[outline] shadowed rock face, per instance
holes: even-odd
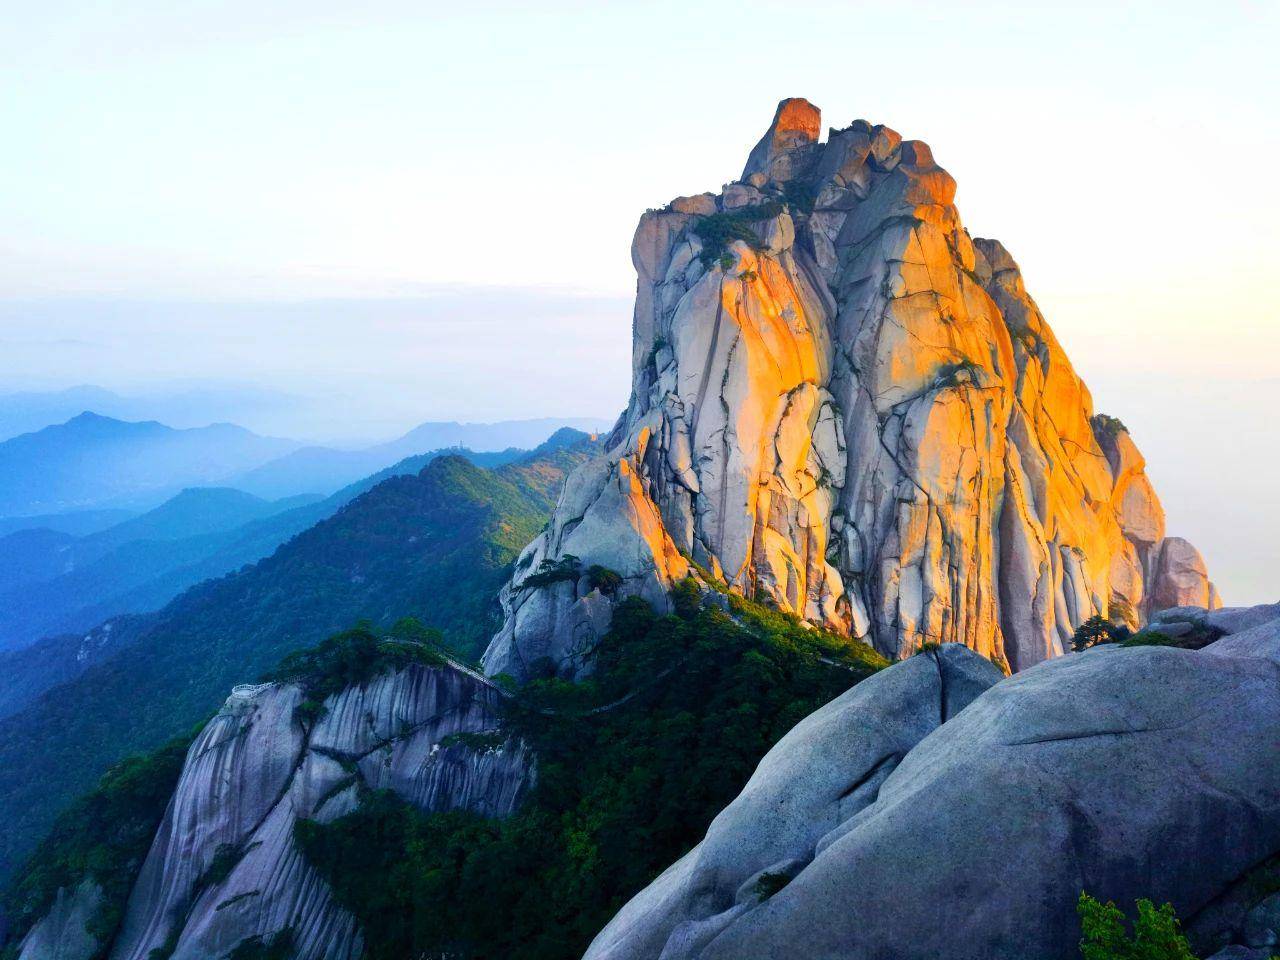
[[[1148,608],[1153,611],[1186,606],[1217,608],[1220,604],[1216,589],[1210,580],[1203,558],[1192,544],[1180,537],[1167,537],[1161,541],[1153,560],[1154,588],[1148,602]]]
[[[1074,959],[1080,932],[1074,906],[1081,890],[1124,904],[1141,897],[1172,902],[1206,954],[1224,943],[1265,941],[1270,907],[1245,899],[1223,908],[1256,866],[1280,851],[1280,605],[1255,609],[1177,614],[1228,634],[1200,651],[1158,647],[1103,647],[1053,660],[995,684],[975,656],[954,646],[892,666],[804,720],[766,756],[742,794],[716,818],[702,843],[629,903],[593,942],[586,960],[799,960],[876,958],[981,960]],[[941,693],[958,687],[948,680],[948,663],[967,678],[952,711],[937,711]],[[785,887],[759,885],[764,873],[782,875]]]
[[[34,925],[23,939],[19,956],[23,960],[92,960],[98,953],[100,945],[97,939],[87,928],[101,904],[101,890],[94,881],[86,879],[73,890],[60,889],[49,912]]]
[[[625,581],[618,595],[639,594],[662,606],[666,590],[696,563],[744,594],[763,595],[787,611],[870,640],[887,656],[904,657],[927,642],[958,642],[1017,670],[1056,655],[1083,619],[1111,608],[1147,613],[1157,601],[1216,603],[1197,553],[1165,544],[1164,516],[1137,449],[1117,420],[1094,416],[1091,398],[1024,286],[1018,266],[1000,242],[970,238],[954,205],[955,182],[935,161],[929,146],[860,120],[819,142],[819,111],[805,100],[786,100],[751,155],[742,179],[713,194],[684,197],[642,216],[631,250],[638,277],[634,322],[632,397],[603,454],[573,476],[548,530],[527,549],[503,599],[507,619],[485,657],[487,671],[524,676],[543,658],[565,675],[578,672],[609,618],[610,605],[585,576],[529,586],[543,563],[571,557],[617,571]]]
[[[493,731],[499,692],[480,677],[462,669],[413,666],[346,690],[327,701],[327,714],[308,731],[293,718],[302,694],[296,685],[239,687],[191,746],[179,783],[131,894],[123,922],[111,951],[112,960],[143,960],[167,942],[174,944],[173,960],[201,960],[225,956],[246,938],[293,930],[293,955],[303,960],[357,958],[363,942],[353,917],[334,902],[328,886],[293,845],[293,826],[300,817],[329,822],[356,807],[358,780],[373,789],[391,789],[423,810],[465,809],[496,818],[512,813],[532,781],[530,757],[519,743],[479,752],[461,744],[441,745],[450,734]],[[23,941],[21,960],[89,960],[100,945],[82,929],[96,902],[96,889],[84,885],[72,894],[63,891],[53,910]],[[237,852],[234,864],[223,878],[208,879],[207,872],[220,850]]]

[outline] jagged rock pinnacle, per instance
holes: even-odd
[[[770,127],[751,152],[741,179],[746,181],[754,174],[759,173],[768,177],[773,163],[780,155],[795,148],[818,142],[821,130],[821,111],[804,98],[789,98],[780,102]]]
[[[620,574],[619,596],[638,595],[664,609],[671,586],[692,573],[832,629],[865,638],[888,656],[902,658],[930,642],[959,642],[1015,671],[1062,653],[1078,625],[1095,613],[1137,620],[1163,602],[1216,597],[1191,546],[1165,545],[1164,514],[1136,447],[1118,420],[1094,416],[1092,399],[1023,283],[1017,263],[997,241],[971,239],[954,204],[956,185],[926,144],[861,119],[819,141],[820,112],[803,98],[782,101],[739,181],[642,215],[631,250],[637,273],[631,398],[602,455],[572,475],[550,526],[525,552],[502,598],[506,621],[484,657],[487,671],[526,677],[538,662],[569,676],[590,668],[591,651],[610,621],[613,599],[595,590],[585,571],[598,564]]]

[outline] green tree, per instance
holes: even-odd
[[[1099,614],[1090,617],[1077,628],[1071,640],[1072,651],[1079,652],[1099,644],[1110,643],[1116,639],[1115,628],[1107,618]]]
[[[1125,915],[1112,901],[1102,903],[1082,891],[1077,905],[1082,931],[1080,949],[1083,960],[1196,960],[1170,903],[1157,907],[1148,899],[1138,899],[1132,936],[1127,932]]]

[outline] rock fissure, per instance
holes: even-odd
[[[1082,621],[1117,596],[1143,617],[1161,606],[1218,601],[1197,553],[1163,532],[1163,514],[1128,433],[1095,437],[1091,398],[1025,289],[1016,262],[999,242],[969,236],[953,203],[955,184],[925,145],[867,125],[875,159],[856,161],[861,122],[825,142],[778,140],[745,182],[643,214],[631,249],[638,275],[633,352],[636,362],[633,394],[598,461],[580,468],[556,512],[584,519],[568,536],[541,538],[537,554],[551,560],[568,553],[619,572],[627,595],[640,595],[666,610],[666,592],[690,570],[681,550],[731,586],[816,624],[868,640],[890,658],[903,658],[930,640],[956,640],[1017,670],[1058,655]],[[548,656],[565,677],[588,669],[567,637],[596,635],[608,625],[607,608],[542,588],[535,599],[506,609],[506,622],[485,656],[485,670],[524,676],[533,660]],[[725,263],[705,263],[693,252],[691,223],[797,192],[820,198],[814,207],[783,203],[754,225],[756,243],[731,242]],[[619,497],[612,465],[630,458],[637,490]],[[653,442],[661,452],[635,456]]]

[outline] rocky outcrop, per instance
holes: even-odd
[[[958,645],[948,645],[903,662],[860,683],[795,726],[764,759],[742,792],[713,822],[705,839],[628,905],[595,940],[587,957],[624,957],[695,956],[700,948],[758,904],[765,883],[790,882],[852,817],[873,802],[886,779],[918,743],[1003,677],[989,661]]]
[[[1251,950],[1272,941],[1272,902],[1230,898],[1280,851],[1280,606],[1177,615],[1227,635],[1200,650],[1107,645],[1044,663],[993,685],[972,668],[956,714],[936,710],[949,676],[918,656],[889,668],[803,721],[767,755],[743,793],[713,822],[703,842],[628,904],[595,940],[587,960],[692,960],[840,958],[1075,958],[1080,933],[1074,906],[1081,890],[1127,905],[1142,897],[1172,902],[1205,955],[1230,942]],[[966,662],[946,647],[932,658]]]
[[[821,134],[821,115],[819,109],[801,98],[783,100],[778,107],[770,127],[749,155],[741,180],[750,183],[753,177],[761,177],[763,182],[788,179],[791,175],[790,165],[795,158],[804,156],[803,148],[816,144]]]
[[[266,939],[286,929],[292,932],[292,955],[302,960],[359,957],[363,943],[354,919],[335,903],[327,886],[293,846],[293,826],[300,817],[329,821],[353,809],[362,788],[391,789],[425,810],[468,809],[491,817],[512,812],[530,783],[532,769],[523,746],[509,742],[494,748],[472,748],[449,735],[493,731],[499,692],[483,678],[462,668],[411,666],[329,698],[325,715],[308,730],[294,715],[303,694],[295,684],[238,687],[191,747],[179,784],[131,894],[124,919],[110,954],[113,960],[146,960],[155,949],[171,950],[174,960],[198,960],[225,956],[241,942],[258,935]],[[28,960],[42,960],[59,955],[38,949],[21,955]]]
[[[90,925],[102,902],[101,889],[92,880],[86,879],[73,890],[60,889],[49,912],[31,928],[18,946],[18,960],[94,960],[99,954],[101,945],[96,935],[91,932]]]
[[[1190,606],[1216,609],[1222,606],[1214,585],[1209,579],[1206,565],[1198,550],[1189,542],[1179,537],[1167,537],[1160,542],[1152,562],[1152,587],[1147,606],[1151,611]]]
[[[955,184],[925,144],[860,120],[819,142],[819,111],[805,100],[786,100],[749,159],[741,181],[643,214],[631,249],[638,280],[634,317],[632,397],[602,453],[573,477],[547,531],[529,546],[502,597],[506,620],[484,659],[488,672],[527,676],[537,668],[577,674],[609,620],[610,601],[585,573],[595,564],[616,571],[624,581],[617,595],[641,594],[661,606],[670,584],[697,569],[807,619],[865,638],[891,657],[904,657],[928,642],[959,642],[1017,670],[1059,654],[1078,624],[1096,612],[1134,619],[1171,596],[1181,603],[1202,587],[1165,535],[1163,510],[1144,471],[1144,461],[1119,421],[1094,415],[1091,397],[1025,288],[1019,268],[1000,242],[970,238],[953,203]]]

